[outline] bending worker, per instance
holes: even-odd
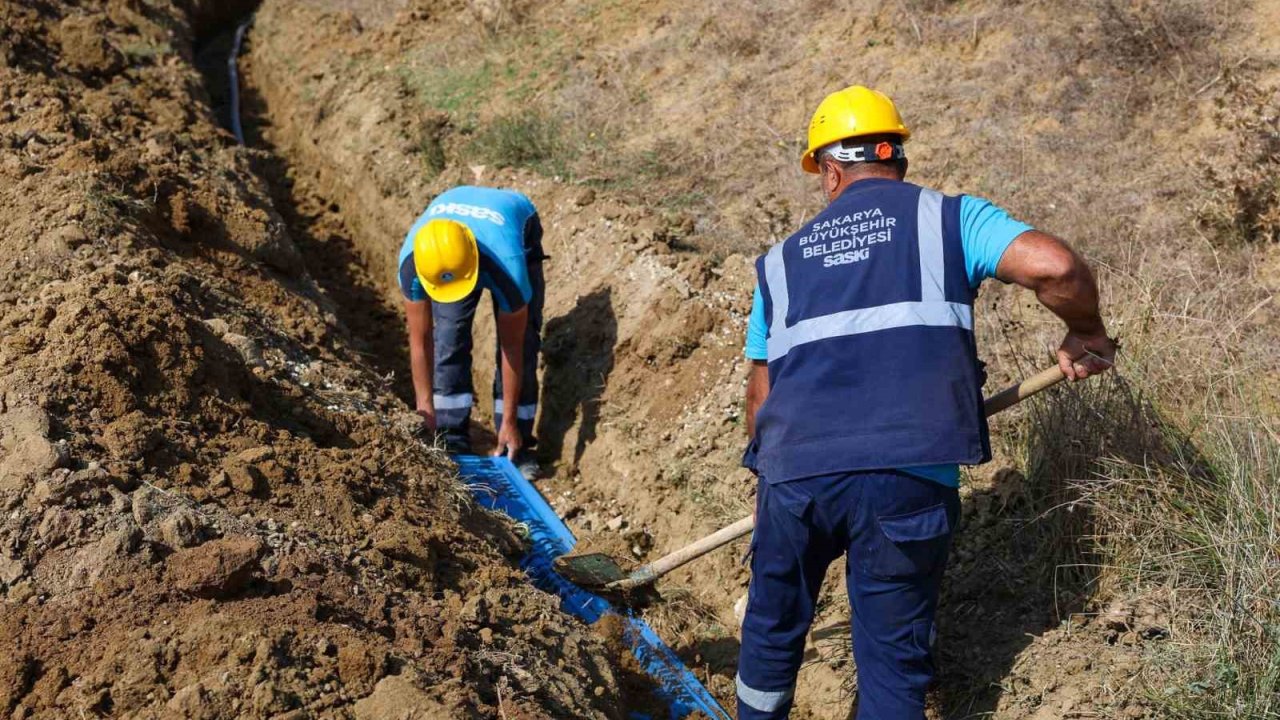
[[[743,461],[759,475],[751,584],[743,627],[737,686],[739,719],[786,718],[823,576],[828,565],[845,552],[860,720],[923,720],[926,688],[934,674],[932,647],[939,587],[959,512],[958,465],[987,462],[990,454],[981,390],[984,377],[975,349],[973,310],[976,289],[989,276],[1026,287],[1067,325],[1057,358],[1068,379],[1078,380],[1109,368],[1116,350],[1101,321],[1096,283],[1084,261],[1060,240],[1012,219],[991,203],[969,196],[949,196],[905,181],[907,129],[889,97],[857,85],[827,96],[812,118],[802,168],[819,176],[829,207],[757,261],[757,284],[745,353],[753,361],[747,391],[749,447]]]
[[[494,376],[495,420],[499,455],[505,452],[529,480],[537,475],[533,429],[539,392],[536,374],[544,298],[542,227],[536,210],[526,195],[510,190],[460,186],[440,194],[410,228],[399,254],[399,282],[404,298],[416,408],[428,428],[441,434],[450,453],[471,453],[470,418],[474,397],[472,374],[472,325],[483,289],[488,288],[493,298],[499,358]]]

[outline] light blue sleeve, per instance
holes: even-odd
[[[1000,261],[1005,251],[1019,235],[1034,228],[1014,219],[1004,210],[984,199],[965,195],[961,197],[960,214],[961,237],[967,272],[971,288],[977,288],[983,280],[994,277]]]
[[[767,345],[767,329],[764,317],[764,303],[758,284],[754,290],[752,307],[748,322],[745,350],[745,358],[752,360],[768,360]]]
[[[412,301],[426,301],[428,297],[423,286],[417,276],[413,258],[413,239],[417,230],[424,222],[423,218],[419,218],[411,228],[405,239],[399,252],[397,268],[397,277],[399,286],[405,299]]]

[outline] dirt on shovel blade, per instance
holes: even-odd
[[[587,553],[564,556],[556,559],[554,569],[565,579],[603,598],[618,607],[634,610],[644,609],[661,600],[661,596],[651,583],[627,589],[608,586],[612,583],[627,578],[630,574],[610,555],[603,553]]]
[[[554,565],[556,572],[575,584],[588,589],[602,588],[610,583],[625,579],[628,575],[619,565],[615,559],[602,552],[578,555],[566,555],[556,559]]]

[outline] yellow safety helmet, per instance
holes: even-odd
[[[467,226],[457,221],[445,219],[432,219],[418,230],[414,237],[414,262],[417,275],[429,296],[437,302],[446,303],[456,302],[468,296],[476,286],[479,272],[479,253],[474,235]]]
[[[890,98],[879,92],[860,85],[854,85],[828,95],[817,108],[810,122],[808,133],[808,148],[801,160],[802,168],[809,173],[819,173],[819,168],[815,155],[821,149],[835,142],[856,137],[881,134],[896,134],[906,141],[910,136],[910,132],[903,122],[896,107]]]

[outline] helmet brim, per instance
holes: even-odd
[[[811,149],[802,156],[801,165],[804,172],[812,174],[818,174],[820,169],[814,155],[817,149]]]

